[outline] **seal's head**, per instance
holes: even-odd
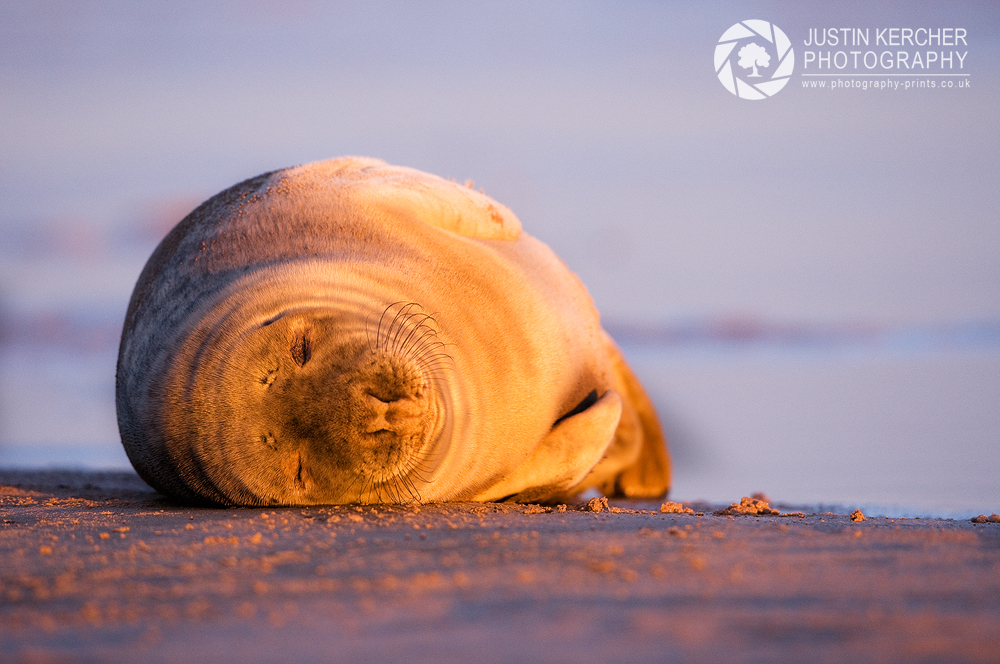
[[[416,483],[426,479],[420,474],[440,425],[440,395],[436,379],[439,372],[445,370],[447,358],[430,319],[415,303],[391,305],[377,322],[366,325],[365,335],[345,335],[336,315],[284,316],[260,329],[266,359],[257,375],[250,376],[261,387],[252,386],[259,393],[258,438],[262,456],[276,455],[284,461],[282,470],[268,483],[270,491],[279,494],[290,486],[298,503],[305,496],[315,502],[404,502],[420,498]]]
[[[357,312],[314,306],[287,309],[258,321],[247,321],[244,316],[212,323],[206,335],[192,335],[179,357],[166,388],[169,399],[201,404],[197,409],[165,409],[166,429],[174,453],[184,456],[179,466],[199,493],[224,503],[263,504],[398,503],[420,500],[421,487],[429,481],[445,415],[443,379],[450,362],[433,320],[416,303],[397,303],[362,318]]]

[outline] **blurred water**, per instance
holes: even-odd
[[[779,501],[803,504],[857,504],[901,513],[910,510],[925,514],[981,512],[1000,502],[995,470],[1000,459],[997,435],[1000,430],[1000,346],[911,351],[889,347],[794,350],[755,349],[669,350],[653,347],[625,349],[658,407],[676,463],[675,495],[726,503],[758,490]]]
[[[996,175],[1000,11],[994,3],[713,3],[711,7],[655,2],[356,3],[262,2],[6,3],[0,29],[0,454],[0,465],[125,465],[115,430],[113,387],[117,337],[133,282],[158,239],[201,200],[242,179],[275,168],[343,154],[371,155],[461,180],[470,179],[516,212],[528,231],[547,242],[580,275],[657,402],[676,455],[676,497],[727,501],[760,489],[778,500],[878,504],[899,510],[998,511],[1000,484],[990,472],[999,459],[997,326],[1000,319],[1000,195]],[[771,100],[747,103],[725,92],[711,69],[715,42],[733,22],[756,16],[781,26],[798,50],[809,27],[959,26],[968,29],[971,90],[882,93],[806,91],[793,82]]]

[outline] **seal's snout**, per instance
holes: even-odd
[[[368,434],[386,432],[400,435],[412,435],[418,432],[426,412],[426,404],[422,403],[418,397],[408,397],[386,401],[370,393],[365,397],[370,416],[365,428]]]

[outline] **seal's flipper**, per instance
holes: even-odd
[[[615,391],[609,390],[588,408],[580,412],[566,416],[555,425],[527,460],[489,491],[490,497],[483,500],[504,499],[515,502],[543,502],[555,496],[565,495],[571,487],[578,485],[600,458],[614,435],[622,410],[622,399]]]
[[[615,373],[616,388],[622,396],[623,404],[622,420],[616,432],[616,444],[619,438],[632,437],[631,445],[639,448],[637,459],[615,478],[613,490],[606,491],[610,495],[633,498],[660,498],[666,495],[671,485],[671,466],[666,441],[653,405],[638,379],[634,375],[614,341],[605,332],[605,337]]]
[[[575,493],[593,486],[606,495],[631,498],[660,498],[666,494],[671,485],[671,469],[666,442],[652,403],[611,337],[604,332],[607,351],[611,360],[615,390],[622,396],[622,414],[613,439],[600,461],[584,479],[569,492]]]

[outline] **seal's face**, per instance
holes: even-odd
[[[227,447],[241,450],[218,469],[225,474],[243,477],[244,488],[257,497],[253,502],[304,503],[355,502],[407,502],[419,500],[425,466],[441,427],[442,402],[437,381],[446,358],[427,317],[411,304],[406,314],[398,304],[378,323],[359,326],[333,312],[288,313],[264,322],[242,338],[225,362],[228,371],[242,376],[245,383],[242,400],[229,402],[235,427],[226,433],[243,440],[243,445]],[[241,416],[240,411],[253,413],[253,417]]]
[[[335,335],[329,334],[324,321],[313,321],[314,325],[292,335],[288,343],[290,360],[282,370],[259,378],[269,382],[262,403],[261,443],[291,459],[296,466],[295,480],[302,491],[338,493],[352,502],[401,502],[417,493],[407,477],[419,462],[430,431],[429,381],[414,359],[370,348],[363,340],[330,343]]]

